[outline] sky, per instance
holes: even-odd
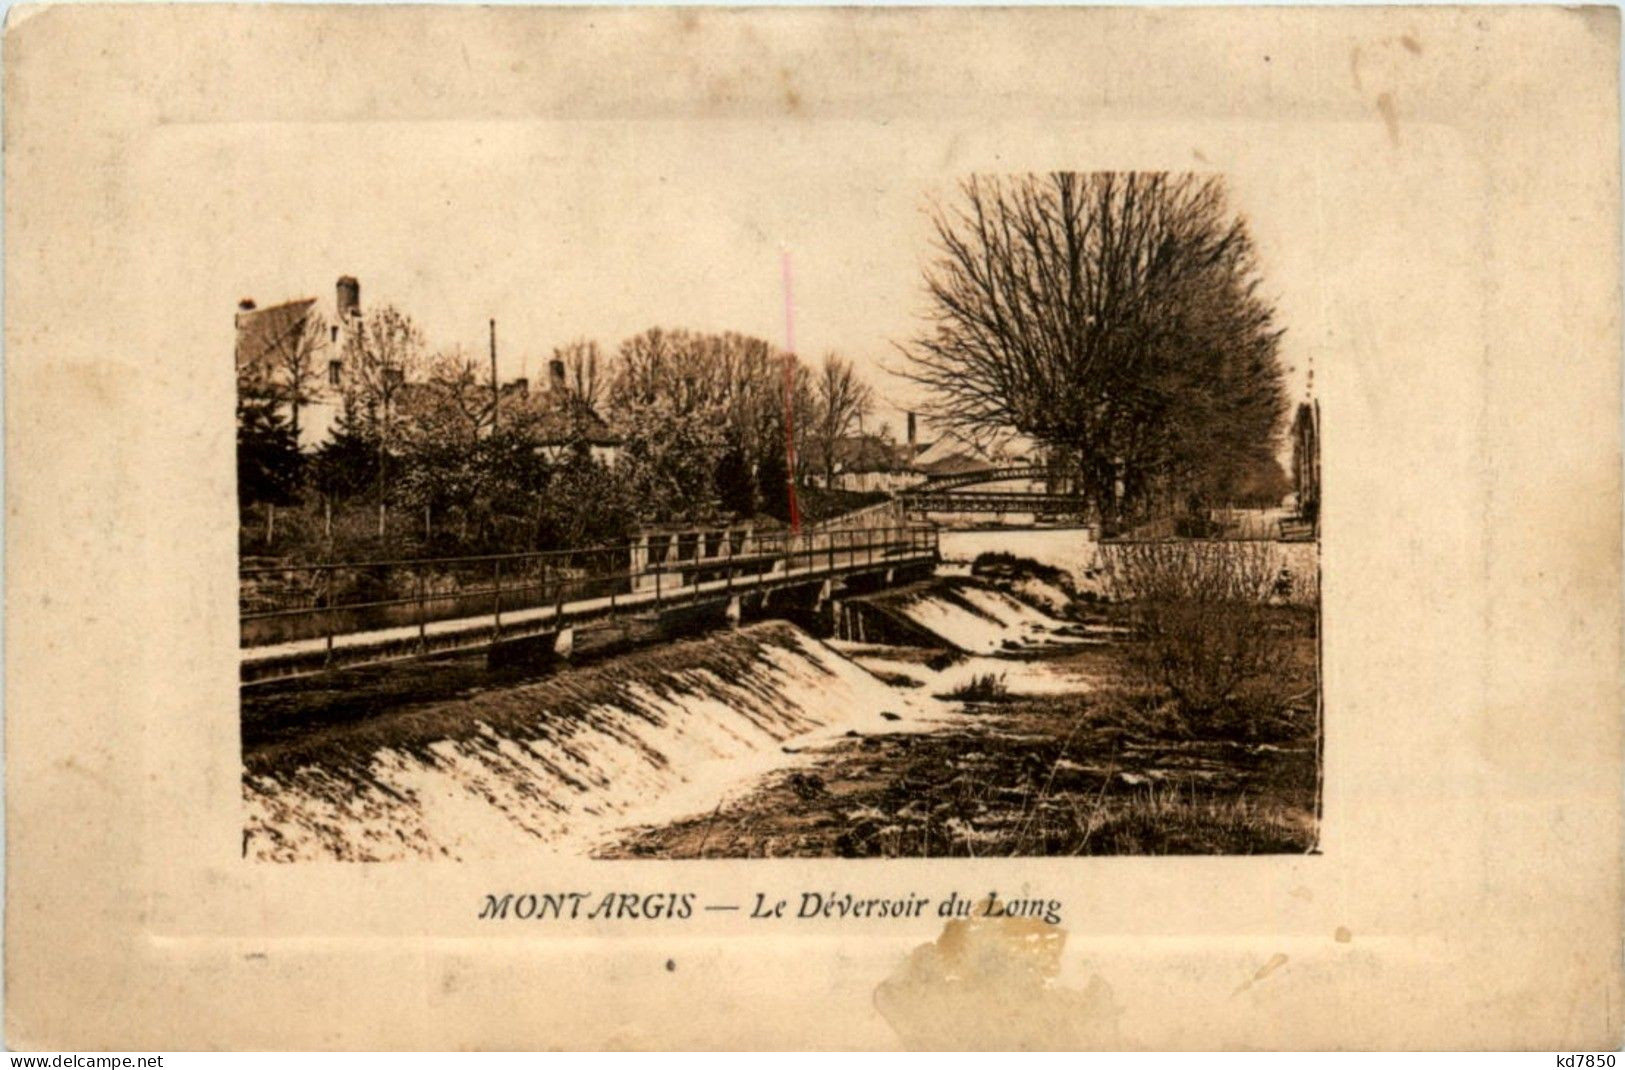
[[[218,310],[225,333],[239,298],[266,305],[302,296],[330,296],[340,274],[360,279],[363,307],[394,303],[421,324],[432,348],[457,346],[484,357],[489,319],[496,319],[500,376],[537,376],[553,347],[582,336],[607,346],[650,326],[739,331],[788,344],[784,265],[788,258],[795,347],[809,361],[834,350],[856,361],[882,398],[870,428],[886,423],[901,437],[905,411],[920,404],[919,388],[891,373],[902,364],[896,346],[918,328],[923,305],[921,270],[931,255],[928,207],[972,171],[1037,169],[1069,164],[1042,146],[1066,134],[1053,126],[979,144],[965,129],[855,121],[790,124],[722,119],[708,123],[575,121],[570,123],[254,124],[176,128],[161,139],[150,163],[174,174],[204,168],[218,178],[170,207],[197,223],[173,228],[185,259],[210,263],[196,296]],[[1313,260],[1317,186],[1308,156],[1265,170],[1229,176],[1236,209],[1247,216],[1259,246],[1266,288],[1280,308],[1290,396],[1296,401],[1323,333]],[[1041,147],[1030,163],[1007,151],[1012,144]]]

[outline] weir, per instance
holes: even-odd
[[[1094,639],[1080,625],[1051,617],[1034,605],[979,582],[957,577],[940,577],[929,582],[918,582],[843,599],[833,615],[833,638],[863,644],[945,647],[968,654],[991,654],[1017,647],[1039,648]]]
[[[879,572],[844,584],[824,580],[672,612],[652,622],[649,639],[561,671],[490,673],[471,660],[357,676],[352,690],[305,683],[244,692],[245,856],[264,859],[324,858],[378,860],[418,857],[490,857],[540,849],[580,855],[621,840],[633,826],[656,825],[716,809],[719,800],[850,735],[933,732],[955,709],[942,695],[992,673],[1018,693],[1071,686],[1020,654],[1057,643],[1088,642],[1061,622],[975,579],[944,577],[887,588]],[[516,657],[528,641],[536,659],[563,659],[570,653],[538,636],[499,647]],[[885,653],[888,646],[952,650],[944,665]],[[984,644],[941,624],[955,611],[973,616]],[[727,627],[728,606],[739,608],[738,627]],[[433,691],[400,677],[433,678]]]
[[[539,848],[578,855],[628,823],[656,823],[711,809],[724,794],[794,760],[801,749],[852,731],[896,730],[898,717],[910,722],[938,712],[929,695],[899,692],[789,622],[767,621],[642,648],[596,664],[397,708],[384,705],[366,719],[326,724],[323,732],[261,732],[245,744],[244,796],[248,815],[243,851],[247,857],[270,860],[310,858],[389,860],[422,857],[486,858]]]

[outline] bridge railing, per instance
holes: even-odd
[[[931,494],[981,484],[1023,480],[1028,481],[1049,483],[1065,474],[1059,470],[1044,465],[1018,464],[1001,466],[977,471],[933,477],[898,491],[900,497]]]
[[[239,608],[242,647],[251,647],[305,640],[396,628],[417,629],[420,639],[438,621],[488,617],[499,634],[505,617],[551,607],[561,617],[567,607],[613,615],[624,610],[638,612],[772,584],[797,576],[842,573],[936,554],[938,536],[933,526],[907,524],[881,528],[847,528],[796,533],[715,529],[668,533],[622,544],[492,555],[256,566],[240,569]]]

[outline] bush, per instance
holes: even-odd
[[[970,573],[974,577],[998,580],[1016,580],[1031,578],[1050,584],[1070,593],[1074,587],[1071,575],[1059,568],[1041,563],[1030,558],[1017,556],[1006,551],[987,551],[979,554],[972,563]]]
[[[1007,697],[1008,691],[1003,674],[976,674],[969,681],[938,697],[946,699],[970,702],[988,702],[997,701]]]
[[[803,523],[822,523],[888,500],[891,496],[881,491],[852,491],[837,489],[830,489],[807,485],[798,485],[797,490],[798,509]]]
[[[1239,711],[1236,703],[1244,696],[1251,711],[1286,697],[1273,694],[1285,674],[1291,654],[1291,629],[1268,604],[1279,571],[1271,547],[1267,543],[1226,541],[1159,541],[1115,544],[1101,548],[1105,583],[1135,641],[1130,657],[1131,665],[1147,680],[1168,689],[1182,715],[1197,727],[1218,728]]]

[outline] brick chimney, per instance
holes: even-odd
[[[549,387],[551,391],[563,393],[566,389],[566,370],[564,360],[554,359],[549,362]]]
[[[360,286],[356,277],[344,276],[337,279],[336,290],[336,309],[337,319],[341,322],[360,315]]]
[[[912,453],[917,443],[917,432],[916,415],[912,410],[906,413],[907,433],[907,443]]]

